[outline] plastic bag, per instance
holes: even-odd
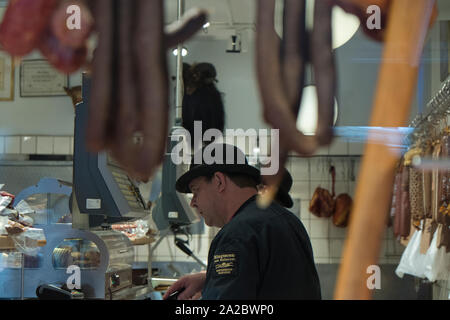
[[[424,266],[424,274],[427,279],[432,282],[439,280],[448,280],[450,277],[450,253],[446,254],[446,248],[442,246],[441,248],[437,248],[437,240],[439,232],[442,227],[442,224],[440,224],[437,229],[434,233],[431,244],[427,251]]]
[[[25,200],[21,200],[18,204],[14,206],[14,209],[18,211],[20,214],[25,215],[29,214],[33,214],[35,213],[35,209],[34,211]]]
[[[398,277],[403,278],[404,274],[409,274],[421,278],[425,278],[425,269],[426,255],[420,253],[420,246],[422,234],[422,229],[420,230],[416,230],[412,236],[402,255],[400,262],[395,272]]]
[[[27,255],[36,256],[39,251],[41,246],[45,245],[46,241],[45,235],[43,229],[31,228],[27,228],[26,231],[19,234],[12,235],[11,237],[15,244],[16,249],[21,252]]]
[[[0,235],[6,235],[8,234],[5,228],[8,224],[9,219],[8,218],[7,216],[0,216]]]
[[[0,192],[0,213],[10,205],[14,199],[14,196],[8,193],[4,192]]]

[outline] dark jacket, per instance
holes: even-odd
[[[265,210],[259,209],[256,203],[256,197],[252,197],[242,205],[230,222],[223,227],[212,241],[208,257],[208,266],[205,284],[202,293],[202,299],[208,300],[223,299],[246,299],[250,300],[259,299],[321,299],[320,284],[314,261],[312,249],[308,235],[301,221],[286,209],[275,203]]]

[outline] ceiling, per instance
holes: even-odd
[[[209,35],[214,35],[220,37],[224,29],[233,30],[245,28],[254,28],[255,24],[256,0],[183,0],[185,7],[185,11],[195,7],[207,9],[210,14],[209,16],[212,26],[209,31]],[[177,11],[179,0],[165,0],[166,10],[166,22],[172,22],[177,20]],[[437,0],[439,11],[439,15],[438,20],[450,20],[450,0]],[[276,15],[275,19],[277,31],[281,29],[282,13],[284,0],[276,0]]]

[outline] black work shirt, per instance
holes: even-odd
[[[246,299],[250,300],[259,299],[321,299],[320,284],[314,262],[313,253],[309,237],[301,221],[286,209],[275,203],[264,210],[257,207],[255,195],[242,205],[230,222],[223,227],[212,241],[208,256],[208,264],[205,284],[202,293],[202,299],[208,300],[223,299]]]

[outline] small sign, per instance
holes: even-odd
[[[66,94],[64,87],[68,87],[68,76],[60,72],[50,65],[47,60],[37,59],[27,60],[22,61],[20,72],[20,93],[21,97],[34,97],[57,96],[65,96]]]
[[[89,209],[100,209],[101,207],[101,199],[91,199],[87,198],[86,201],[86,208]]]
[[[178,212],[172,212],[174,211],[168,213],[168,218],[171,219],[177,219],[178,217]]]

